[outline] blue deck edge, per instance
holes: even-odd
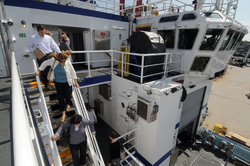
[[[114,20],[118,21],[129,22],[128,17],[126,17],[118,15],[106,13],[98,11],[86,9],[75,7],[58,4],[51,3],[39,1],[31,0],[25,0],[25,2],[21,0],[7,0],[3,2],[5,3],[4,4],[8,6],[22,7],[29,8],[45,10],[51,11],[62,12],[71,14],[75,14],[80,15],[93,17],[107,19]],[[136,23],[136,19],[134,19],[134,23]]]
[[[103,76],[98,76],[86,78],[85,77],[83,82],[78,82],[78,83],[80,87],[83,86],[91,85],[105,82],[111,81],[111,75],[101,75]]]

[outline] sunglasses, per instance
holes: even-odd
[[[63,63],[67,61],[60,61],[58,62],[63,62]]]

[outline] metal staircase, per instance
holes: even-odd
[[[60,126],[62,125],[60,121],[61,116],[61,112],[59,110],[59,104],[57,98],[55,87],[54,86],[54,90],[43,92],[43,90],[40,81],[39,76],[36,76],[37,86],[38,84],[39,93],[35,94],[36,95],[29,96],[30,101],[33,108],[34,112],[38,110],[39,113],[35,113],[36,118],[38,125],[39,130],[43,141],[50,164],[51,165],[61,166],[62,165],[69,165],[73,162],[70,150],[68,144],[66,147],[61,145],[59,140],[57,141],[52,141],[51,138]],[[97,143],[95,136],[93,137],[89,127],[86,128],[87,142],[87,155],[86,162],[88,166],[103,166],[105,165]],[[69,120],[73,115],[77,114],[81,115],[85,118],[89,119],[88,114],[83,101],[79,88],[73,87],[72,100],[73,105],[70,110],[66,112],[66,117],[65,122]],[[37,71],[35,60],[33,60],[34,71]],[[36,116],[40,114],[42,116]]]

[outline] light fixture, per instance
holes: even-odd
[[[154,104],[152,114],[154,114],[158,113],[159,109],[159,107],[156,103],[155,101]]]
[[[13,24],[13,20],[10,18],[9,20],[8,18],[7,24],[10,26],[14,25]]]
[[[22,20],[21,23],[23,28],[26,28],[26,21]]]

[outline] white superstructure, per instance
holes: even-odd
[[[201,0],[197,0],[197,3],[189,5],[178,0],[163,1],[162,6],[157,2],[149,2],[130,7],[122,3],[68,0],[32,1],[9,0],[1,2],[2,9],[1,20],[2,48],[1,46],[0,61],[2,70],[0,77],[9,76],[11,57],[9,53],[14,52],[16,62],[18,66],[20,75],[34,73],[35,57],[33,53],[29,52],[27,45],[30,36],[36,33],[36,25],[42,24],[53,33],[53,39],[59,44],[59,32],[66,32],[71,40],[72,56],[74,65],[82,65],[77,72],[78,76],[85,81],[81,82],[81,95],[77,89],[73,93],[74,104],[76,108],[75,113],[87,116],[84,102],[98,109],[98,116],[117,132],[130,146],[125,148],[127,155],[127,163],[131,158],[139,165],[158,165],[167,166],[173,164],[176,144],[178,134],[185,130],[194,135],[198,132],[206,116],[206,110],[213,79],[221,75],[225,69],[230,58],[236,50],[247,31],[245,27],[231,17],[234,17],[238,1],[224,3],[218,0],[208,5]],[[167,52],[146,54],[124,52],[120,51],[122,44],[128,50],[130,46],[123,43],[133,32],[138,30],[150,31],[160,35],[164,41]],[[42,138],[44,143],[47,142],[46,152],[50,154],[49,160],[50,164],[61,165],[59,155],[56,144],[49,140],[50,136],[54,134],[53,127],[53,120],[47,112],[51,113],[52,109],[46,103],[50,98],[43,96],[41,87],[39,87],[40,93],[37,97],[37,107],[42,113],[44,129]],[[143,63],[145,57],[163,56],[165,61],[161,62],[162,67],[161,71],[147,77],[162,76],[147,82],[143,71],[148,66]],[[94,165],[103,165],[103,160],[96,140],[88,134],[90,152]],[[131,56],[142,57],[142,64],[131,64]],[[128,67],[135,66],[141,69],[138,76],[129,70]],[[31,133],[30,142],[35,137]],[[136,80],[132,79],[132,75],[136,77]],[[15,165],[22,165],[22,163],[15,163]],[[153,66],[158,64],[148,64]],[[39,159],[38,163],[42,163]]]

